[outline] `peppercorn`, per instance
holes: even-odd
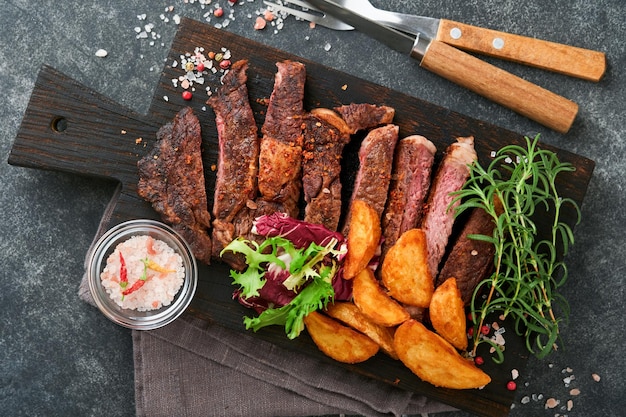
[[[474,360],[475,364],[479,366],[484,364],[484,359],[480,356],[476,356]]]
[[[197,71],[201,72],[205,70],[205,66],[203,62],[199,62],[196,66]]]
[[[183,99],[188,101],[192,99],[192,94],[191,92],[186,90],[182,93],[182,97]]]
[[[229,60],[222,60],[219,65],[221,69],[228,69],[231,65],[231,61]]]
[[[516,390],[517,386],[515,382],[516,381],[509,381],[506,386],[507,390],[512,391]]]
[[[224,12],[223,8],[219,7],[215,9],[213,13],[215,17],[222,17],[224,13]]]

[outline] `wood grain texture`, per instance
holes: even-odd
[[[606,71],[606,59],[605,54],[601,52],[499,31],[465,24],[449,20],[442,19],[439,28],[436,39],[461,49],[516,62],[554,72],[591,81],[598,82]]]
[[[424,68],[460,85],[560,133],[566,133],[573,123],[578,111],[578,105],[572,101],[472,56],[443,42],[432,41],[420,64]]]
[[[182,74],[180,67],[172,65],[180,56],[199,47],[216,51],[223,47],[232,50],[232,60],[248,59],[250,64],[248,89],[257,124],[262,124],[265,108],[261,101],[270,97],[277,61],[296,58],[307,66],[305,108],[328,107],[357,102],[391,105],[396,109],[395,123],[400,127],[400,135],[421,134],[431,140],[439,150],[436,163],[441,159],[441,151],[459,136],[474,136],[480,161],[488,163],[491,152],[507,144],[524,144],[522,135],[450,111],[421,100],[374,84],[195,21],[184,19],[173,43],[147,117],[126,109],[49,67],[42,68],[9,157],[10,164],[115,179],[121,184],[111,203],[110,216],[103,220],[108,227],[132,218],[159,218],[152,208],[136,195],[137,171],[136,162],[152,148],[158,128],[172,119],[182,106],[191,105],[201,120],[207,194],[212,199],[216,174],[210,167],[217,163],[217,135],[213,113],[205,104],[206,96],[199,87],[190,103],[181,98],[181,89],[174,87],[172,80]],[[353,371],[435,399],[482,416],[506,416],[515,394],[505,389],[512,368],[523,370],[528,356],[521,339],[507,335],[507,361],[500,366],[487,362],[484,367],[494,381],[484,389],[463,391],[440,389],[423,382],[397,361],[381,353],[360,365],[333,363]],[[187,313],[244,333],[242,316],[252,314],[232,299],[232,288],[227,265],[216,262],[212,266],[200,265],[198,290]],[[558,186],[563,196],[582,202],[594,168],[594,162],[574,154],[543,145],[557,152],[561,160],[572,163],[578,170],[561,176]],[[287,349],[332,362],[318,350],[306,333],[295,340],[288,340],[282,328],[272,327],[256,332],[255,336]],[[342,176],[345,197],[350,195],[358,163],[359,137],[346,146]],[[66,129],[59,132],[51,128],[60,116],[67,121]],[[206,80],[215,88],[219,88],[219,78]],[[575,212],[566,212],[566,219],[573,224]]]

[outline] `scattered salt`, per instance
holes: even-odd
[[[592,373],[592,377],[594,381],[598,382],[602,379],[601,378],[598,374],[594,373],[593,375]]]
[[[329,52],[331,48],[331,44],[330,43],[326,43],[324,46],[324,50],[328,52],[328,50]]]
[[[560,404],[560,401],[556,399],[552,398],[550,398],[546,400],[545,407],[546,409],[550,408],[551,409],[555,408],[556,406]]]
[[[98,57],[103,58],[107,56],[108,54],[109,53],[105,50],[103,49],[99,49],[95,52],[95,56]]]

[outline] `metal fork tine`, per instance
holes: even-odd
[[[281,11],[310,22],[336,30],[353,30],[352,26],[349,25],[340,20],[326,14],[319,14],[311,13],[287,7],[283,5],[274,3],[268,1],[264,1],[264,4],[276,11]],[[306,3],[289,0],[289,2],[314,11],[318,11]]]

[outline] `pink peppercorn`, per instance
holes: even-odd
[[[484,364],[484,359],[480,356],[476,356],[474,360],[475,364],[479,366]]]
[[[188,101],[192,99],[192,93],[189,91],[185,91],[182,93],[182,97],[183,99]]]
[[[215,17],[219,17],[223,16],[224,12],[223,8],[219,7],[220,8],[216,8],[213,13]]]
[[[204,71],[205,67],[204,63],[200,62],[196,65],[196,67],[197,71],[201,71],[200,72]]]
[[[487,325],[483,325],[481,328],[481,332],[484,336],[485,335],[489,334],[490,330],[490,327]]]
[[[507,390],[512,391],[516,390],[517,386],[515,382],[516,381],[509,381],[506,386]]]
[[[220,61],[219,65],[221,69],[228,69],[231,65],[231,61],[229,60],[224,60]]]

